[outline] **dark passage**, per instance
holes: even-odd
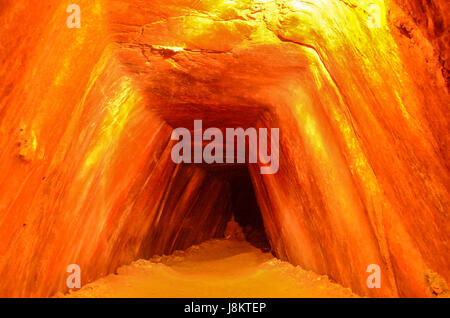
[[[243,167],[237,170],[231,175],[229,180],[231,192],[231,207],[235,220],[242,228],[247,241],[249,241],[254,246],[264,251],[270,251],[270,246],[264,228],[264,224],[254,191],[251,179],[247,167]]]

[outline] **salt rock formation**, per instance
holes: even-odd
[[[0,65],[0,296],[50,296],[66,290],[67,264],[79,264],[86,284],[136,259],[167,253],[222,235],[231,214],[229,206],[231,189],[225,172],[200,165],[175,165],[170,158],[172,127],[192,127],[194,119],[202,119],[205,127],[275,127],[280,129],[280,169],[275,175],[261,175],[257,165],[248,166],[272,251],[278,258],[328,277],[360,295],[426,297],[436,294],[427,276],[450,282],[449,162],[449,2],[445,0],[319,0],[313,1],[291,0],[77,0],[81,10],[81,29],[66,28],[66,1],[10,1],[0,3]],[[381,266],[382,286],[371,290],[366,284],[368,264]]]

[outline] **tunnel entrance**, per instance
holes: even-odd
[[[148,245],[144,244],[146,257],[151,257],[155,255],[169,255],[178,250],[185,250],[191,246],[213,239],[225,239],[234,220],[234,230],[241,234],[227,239],[248,241],[251,245],[265,252],[271,251],[265,232],[263,219],[256,198],[248,167],[244,164],[223,165],[219,164],[182,164],[176,166],[173,180],[165,192],[165,197],[161,201],[161,205],[156,220],[148,238]]]

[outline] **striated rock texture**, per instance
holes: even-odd
[[[0,134],[0,296],[50,296],[65,289],[67,264],[78,264],[82,269],[83,284],[114,271],[120,265],[195,244],[221,235],[230,216],[230,182],[202,166],[175,166],[170,159],[172,127],[192,127],[194,119],[202,119],[204,127],[280,127],[280,168],[277,174],[260,176],[258,166],[248,166],[268,237],[275,256],[326,276],[363,296],[433,297],[434,293],[429,277],[450,282],[449,162],[449,80],[448,76],[449,28],[448,1],[330,0],[305,1],[297,0],[256,1],[244,0],[78,0],[82,13],[82,28],[67,29],[67,1],[47,1],[45,5],[38,1],[3,1],[0,5]],[[366,284],[368,264],[380,264],[382,271],[382,288],[369,290]]]

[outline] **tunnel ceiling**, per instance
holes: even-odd
[[[83,27],[78,30],[65,29],[66,9],[59,1],[49,1],[49,6],[32,10],[11,0],[0,6],[2,42],[0,80],[1,165],[0,170],[0,225],[2,229],[0,269],[2,280],[0,296],[47,296],[64,290],[67,264],[80,264],[89,282],[137,258],[170,251],[175,246],[185,247],[220,234],[229,215],[228,206],[230,190],[220,177],[209,177],[214,168],[175,166],[170,158],[172,127],[192,127],[194,119],[203,119],[205,127],[280,127],[280,171],[274,175],[260,176],[258,166],[248,167],[272,251],[280,258],[327,276],[363,296],[432,296],[436,291],[429,277],[450,281],[448,208],[449,188],[448,1],[279,0],[275,1],[218,0],[174,1],[113,0],[79,1],[83,16]],[[367,289],[367,265],[380,264],[383,276],[383,289]]]

